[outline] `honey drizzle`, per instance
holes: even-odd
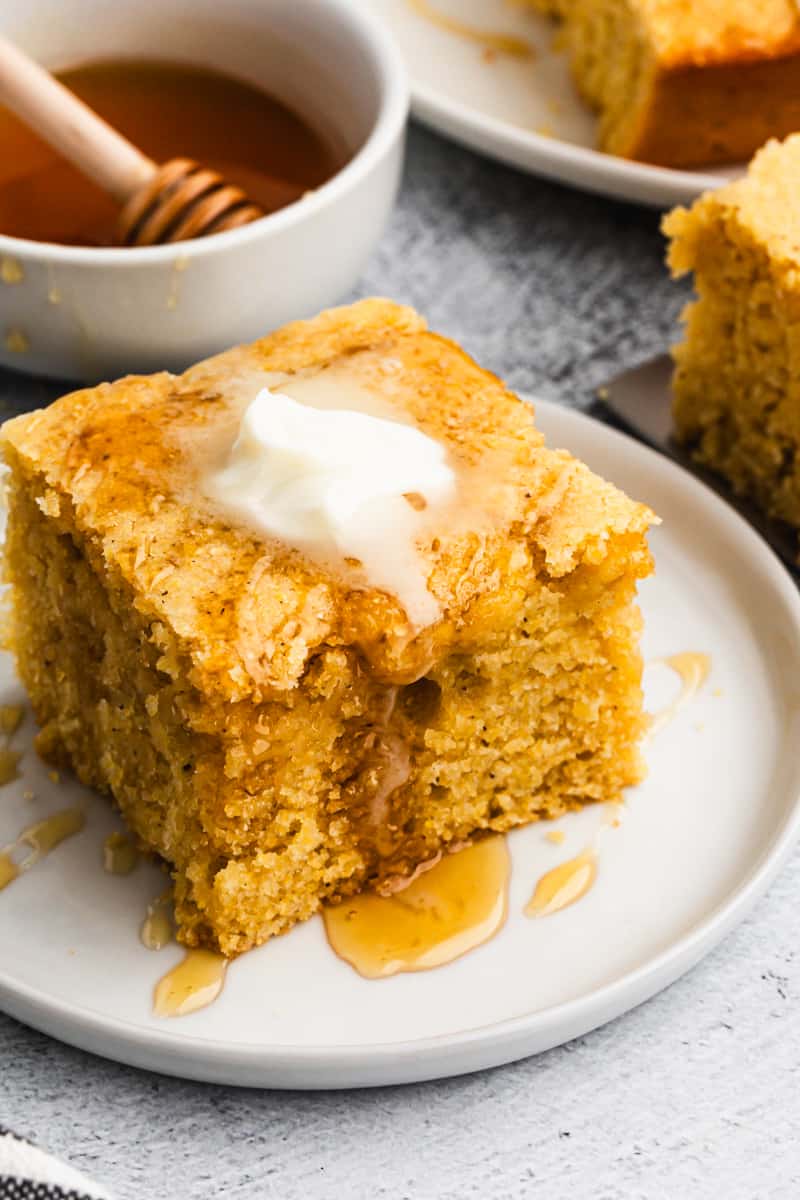
[[[399,973],[427,970],[450,962],[489,940],[506,922],[510,858],[504,837],[491,836],[447,856],[416,878],[402,891],[386,896],[365,892],[323,911],[326,935],[333,951],[365,978],[378,979]]]
[[[104,870],[108,873],[122,876],[130,874],[135,868],[139,860],[139,853],[134,841],[127,835],[119,831],[111,833],[105,840],[103,847],[103,862]]]
[[[19,705],[0,705],[0,734],[10,737],[17,730],[23,719],[24,715],[24,708]]]
[[[427,0],[409,0],[410,7],[419,15],[434,25],[448,32],[456,34],[470,41],[476,42],[487,50],[522,59],[533,59],[536,50],[530,41],[517,35],[480,29],[442,12]]]
[[[12,782],[19,778],[18,765],[23,753],[10,748],[11,739],[22,721],[24,714],[24,709],[18,705],[0,705],[0,733],[5,739],[5,743],[0,749],[0,787]]]
[[[154,993],[154,1011],[157,1016],[164,1017],[184,1016],[208,1006],[214,1002],[223,989],[228,960],[218,953],[203,949],[192,949],[187,951],[183,959],[158,981]]]
[[[18,764],[22,756],[21,752],[12,750],[8,746],[0,747],[0,787],[4,786],[14,781],[19,778]]]
[[[80,808],[68,808],[53,814],[49,817],[36,822],[24,829],[18,836],[15,842],[0,849],[0,889],[7,886],[23,873],[28,871],[62,842],[80,831],[84,828],[86,819],[84,810]],[[13,857],[27,849],[31,851],[19,862]]]
[[[18,842],[29,846],[32,851],[30,866],[48,853],[69,837],[81,831],[85,827],[86,817],[83,808],[73,807],[59,811],[29,826],[18,836]],[[21,865],[26,869],[28,860]]]
[[[711,668],[711,656],[702,652],[685,652],[654,660],[654,663],[666,666],[675,672],[681,680],[681,688],[676,698],[662,710],[652,716],[649,734],[652,737],[668,724],[687,703],[696,695],[707,679]]]
[[[597,872],[595,848],[588,848],[575,857],[546,872],[537,883],[532,896],[524,910],[526,917],[544,917],[560,911],[581,899],[589,890],[595,881]]]
[[[148,905],[146,915],[140,929],[140,940],[145,948],[152,951],[158,951],[162,949],[172,940],[173,934],[172,903],[172,888],[168,887]]]
[[[416,873],[402,890],[389,895],[363,893],[323,912],[326,934],[332,950],[365,978],[376,979],[443,966],[489,940],[505,924],[510,860],[505,838],[493,836],[474,843]],[[224,986],[228,960],[215,951],[194,948],[155,985],[154,1012],[163,1018],[187,1015],[213,1004]],[[86,823],[84,811],[68,808],[24,829],[14,843],[0,850],[0,891]],[[591,889],[597,877],[597,853],[594,844],[541,876],[524,911],[530,918],[552,915],[576,903]],[[686,652],[655,660],[676,672],[682,680],[680,694],[652,720],[651,733],[655,733],[691,700],[709,677],[711,656],[698,652]],[[170,887],[149,905],[139,936],[148,949],[159,950],[173,939]],[[111,873],[126,874],[134,868],[139,855],[124,833],[110,834],[104,845],[104,865]],[[0,732],[9,738],[22,719],[22,710],[0,705]],[[602,827],[618,827],[621,805],[612,805]],[[563,830],[554,830],[545,835],[555,845],[564,840]],[[11,855],[27,845],[32,852],[19,863]],[[381,794],[377,807],[381,810],[386,800]],[[2,751],[0,747],[0,779],[2,783]]]
[[[4,851],[0,853],[0,890],[2,890],[15,880],[20,875],[20,868],[14,861],[9,853]]]

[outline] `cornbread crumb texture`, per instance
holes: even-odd
[[[600,112],[599,144],[610,153],[663,165],[687,167],[746,159],[771,136],[782,137],[800,127],[800,11],[794,0],[528,0],[531,5],[563,22],[563,43],[569,55],[574,76],[583,97]]]
[[[618,794],[642,772],[636,743],[643,729],[635,583],[652,569],[644,535],[653,516],[561,451],[544,449],[530,410],[453,344],[430,333],[413,311],[374,299],[331,312],[200,364],[180,377],[131,378],[67,396],[49,409],[5,424],[2,438],[11,476],[5,572],[12,586],[11,641],[40,726],[40,749],[113,797],[139,842],[168,861],[174,874],[180,939],[236,954],[311,915],[321,903],[369,886],[387,889],[447,846]],[[459,470],[484,472],[485,526],[477,530],[446,524],[420,546],[443,616],[430,630],[413,630],[395,599],[228,523],[203,499],[198,475],[232,443],[244,402],[266,381],[322,371],[338,372],[388,398],[447,448]]]
[[[686,332],[683,343],[675,348],[674,415],[678,437],[693,448],[696,458],[724,475],[739,493],[750,496],[768,513],[800,528],[800,264],[800,134],[781,142],[772,141],[757,154],[745,178],[700,198],[691,209],[677,208],[663,222],[670,240],[669,263],[675,275],[693,271],[697,299],[684,312]]]

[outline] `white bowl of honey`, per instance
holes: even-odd
[[[114,203],[6,110],[0,111],[0,363],[26,372],[91,381],[124,373],[183,368],[192,361],[333,304],[352,289],[389,216],[400,176],[408,101],[405,72],[396,50],[373,17],[344,0],[160,0],[156,6],[121,0],[6,0],[0,13],[0,31],[43,64],[157,162],[182,154],[214,167],[263,206],[268,216],[230,232],[163,246],[122,248],[111,245],[117,209]]]

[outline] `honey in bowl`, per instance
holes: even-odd
[[[58,79],[146,154],[159,163],[178,156],[191,158],[218,171],[227,181],[240,187],[269,214],[288,205],[327,181],[343,164],[345,155],[300,116],[267,92],[228,76],[203,68],[164,62],[117,60],[84,65],[56,73]],[[0,106],[0,233],[39,241],[86,246],[112,245],[119,210],[116,202],[31,131],[8,110]]]

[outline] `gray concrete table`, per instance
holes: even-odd
[[[745,1200],[800,1196],[800,1074],[800,970],[795,943],[800,896],[800,856],[796,858],[748,920],[692,973],[653,1001],[591,1035],[532,1060],[456,1080],[360,1093],[299,1094],[247,1091],[179,1082],[113,1064],[65,1047],[0,1016],[0,1117],[110,1185],[121,1200],[332,1197],[457,1200],[529,1197],[581,1200]],[[570,404],[580,404],[614,370],[660,351],[669,341],[685,294],[665,277],[657,215],[566,190],[508,171],[415,128],[400,202],[389,231],[362,279],[359,294],[382,293],[418,306],[437,329],[456,338],[485,365],[517,387]]]

